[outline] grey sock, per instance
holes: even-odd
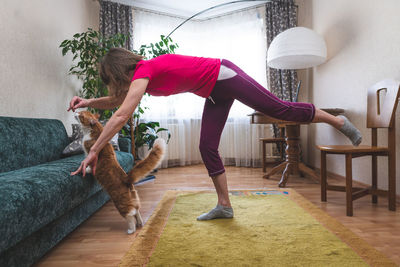
[[[207,213],[205,213],[201,215],[196,219],[200,221],[205,220],[210,220],[220,218],[233,218],[233,209],[230,207],[226,207],[221,205],[217,205],[216,207]]]
[[[341,132],[349,138],[354,146],[358,146],[361,142],[362,140],[362,136],[360,132],[345,116],[340,115],[337,117],[340,117],[344,119],[344,124],[340,130]]]

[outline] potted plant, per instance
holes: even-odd
[[[102,57],[113,47],[123,47],[130,36],[122,34],[118,34],[108,37],[103,36],[97,31],[89,28],[86,32],[74,34],[72,39],[64,40],[60,45],[64,57],[68,52],[72,52],[74,64],[69,70],[69,74],[77,76],[83,83],[82,88],[79,93],[82,98],[95,98],[109,95],[108,91],[101,79],[99,73],[99,63]],[[160,132],[167,132],[168,137],[167,142],[169,141],[170,135],[168,129],[160,128],[158,122],[141,122],[140,117],[148,107],[144,107],[140,102],[134,113],[130,124],[128,124],[121,130],[121,134],[126,137],[131,138],[131,130],[134,137],[134,142],[132,142],[132,153],[137,160],[137,152],[139,148],[146,144],[151,148],[155,140]],[[132,51],[144,56],[148,59],[156,57],[160,55],[174,53],[178,45],[172,42],[172,38],[161,35],[161,40],[157,42],[141,46],[139,51]],[[108,120],[116,109],[110,110],[103,110],[91,109],[95,112],[100,113],[100,120]]]
[[[145,146],[150,150],[153,146],[154,142],[159,136],[160,132],[165,132],[167,136],[167,144],[170,139],[171,135],[168,129],[160,127],[159,122],[155,122],[149,121],[151,122],[141,122],[137,124],[134,128],[135,146],[135,154],[138,160],[140,157],[139,149]],[[130,125],[126,124],[121,131],[123,136],[130,138]]]
[[[74,65],[69,69],[69,74],[76,75],[79,79],[83,81],[82,88],[79,92],[79,95],[84,98],[96,98],[109,95],[107,88],[102,81],[99,74],[99,63],[102,57],[113,47],[122,47],[126,42],[128,37],[123,34],[118,34],[105,38],[97,31],[89,28],[86,32],[75,34],[72,39],[64,40],[60,45],[64,57],[68,52],[72,52]],[[102,110],[92,109],[92,111],[100,114],[100,120],[109,119],[115,110]]]

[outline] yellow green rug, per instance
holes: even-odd
[[[163,198],[151,217],[136,238],[128,252],[121,261],[120,266],[342,266],[397,266],[384,255],[370,246],[356,235],[293,190],[262,190],[260,191],[231,191],[231,200],[235,215],[233,219],[220,219],[208,221],[196,221],[197,216],[213,208],[216,203],[216,193],[210,192],[168,191]]]

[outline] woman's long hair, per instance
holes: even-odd
[[[102,58],[100,65],[100,76],[105,85],[107,85],[110,95],[119,96],[124,93],[126,93],[129,89],[132,77],[131,74],[135,69],[138,62],[143,59],[143,57],[123,48],[111,48],[107,54]]]

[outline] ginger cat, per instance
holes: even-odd
[[[127,234],[133,234],[136,230],[136,226],[141,227],[143,223],[139,210],[140,208],[140,200],[137,192],[133,184],[153,170],[160,162],[164,156],[165,148],[165,143],[163,139],[157,139],[154,144],[153,148],[145,159],[137,163],[127,175],[118,162],[112,145],[109,143],[99,152],[95,176],[97,180],[110,196],[121,216],[127,220],[128,224]],[[83,139],[83,147],[86,154],[88,153],[101,133],[103,128],[97,116],[87,111],[82,111],[77,114],[76,118],[80,122],[84,136]],[[89,168],[87,171],[90,172]]]

